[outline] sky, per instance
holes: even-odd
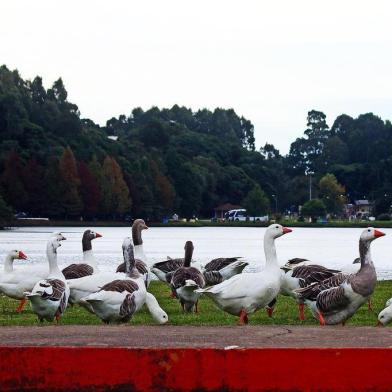
[[[385,119],[392,119],[392,3],[388,1],[338,0],[321,1],[205,0],[192,1],[182,0],[114,0],[110,1],[76,0],[59,1],[55,0],[0,0],[0,63],[19,71],[24,79],[31,79],[38,75],[43,77],[45,86],[49,87],[58,77],[62,77],[68,92],[68,100],[78,105],[82,116],[104,125],[109,118],[124,114],[129,115],[135,106],[146,110],[153,106],[170,107],[176,104],[197,109],[231,108],[254,123],[257,148],[268,142],[273,144],[284,154],[288,152],[290,144],[306,130],[307,112],[313,109],[324,111],[330,126],[338,115],[344,113],[355,117],[362,113],[372,112]]]

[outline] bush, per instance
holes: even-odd
[[[377,220],[382,221],[389,221],[391,220],[391,216],[390,215],[386,213],[383,213],[377,216]]]

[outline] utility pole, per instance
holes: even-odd
[[[315,173],[311,171],[308,171],[307,175],[309,176],[309,200],[312,200],[312,175]]]

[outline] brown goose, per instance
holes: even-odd
[[[92,240],[102,237],[102,235],[92,230],[89,229],[84,232],[82,239],[83,259],[83,263],[75,263],[68,266],[63,269],[62,272],[67,280],[80,278],[86,276],[91,275],[99,271],[92,249]]]
[[[280,293],[286,296],[290,296],[297,300],[299,311],[299,319],[303,321],[305,319],[304,314],[304,302],[298,298],[295,290],[308,286],[314,283],[320,282],[331,277],[340,272],[339,270],[329,269],[323,266],[314,264],[308,265],[303,265],[302,262],[292,264],[295,266],[288,269],[287,264],[281,268],[285,272],[282,278],[281,289]],[[296,259],[301,260],[306,261],[303,259]]]
[[[100,290],[87,296],[83,300],[91,305],[96,315],[105,323],[117,323],[128,322],[136,311],[140,309],[145,302],[146,296],[146,288],[143,279],[135,267],[134,248],[130,238],[126,238],[123,243],[123,252],[125,268],[127,278],[114,280],[103,285]]]
[[[148,229],[148,227],[142,219],[136,219],[132,226],[132,238],[134,246],[135,261],[135,265],[138,271],[142,276],[143,276],[147,289],[151,281],[150,270],[147,263],[147,259],[144,253],[143,246],[142,231]],[[121,263],[117,268],[116,272],[120,272],[125,273],[125,263]]]
[[[307,287],[296,290],[298,294],[299,299],[305,302],[310,308],[315,318],[319,320],[321,325],[345,323],[357,310],[361,305],[367,301],[374,291],[377,280],[376,272],[371,258],[370,247],[372,241],[386,234],[374,228],[368,228],[362,232],[359,242],[359,249],[361,264],[359,271],[354,274],[348,274],[339,273],[319,283],[314,283]]]
[[[205,284],[205,280],[202,273],[196,268],[190,266],[194,248],[192,241],[187,241],[184,248],[185,250],[184,265],[175,271],[172,277],[171,283],[172,291],[176,293],[176,295],[180,302],[183,310],[191,312],[195,306],[195,312],[198,313],[198,301],[200,294],[195,292],[196,289],[204,288]]]

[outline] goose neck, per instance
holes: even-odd
[[[4,266],[4,271],[5,273],[9,273],[13,271],[13,259],[11,255],[12,254],[7,254],[5,259]]]
[[[143,244],[139,244],[141,245],[135,245],[134,248],[134,252],[135,258],[144,261],[142,262],[147,262],[147,259],[144,252],[143,248]]]
[[[83,262],[86,264],[88,264],[94,268],[97,267],[97,263],[96,261],[92,250],[85,250],[87,251],[83,251]]]
[[[275,239],[269,236],[265,236],[264,239],[264,250],[266,262],[266,267],[271,266],[278,266],[276,250],[275,243]]]
[[[359,243],[359,250],[361,266],[361,269],[366,266],[369,265],[373,265],[370,249],[370,246],[371,242],[369,241],[360,240]]]
[[[47,247],[47,257],[49,265],[49,275],[47,276],[51,276],[62,275],[57,263],[57,250],[53,245],[52,243],[49,243]]]

